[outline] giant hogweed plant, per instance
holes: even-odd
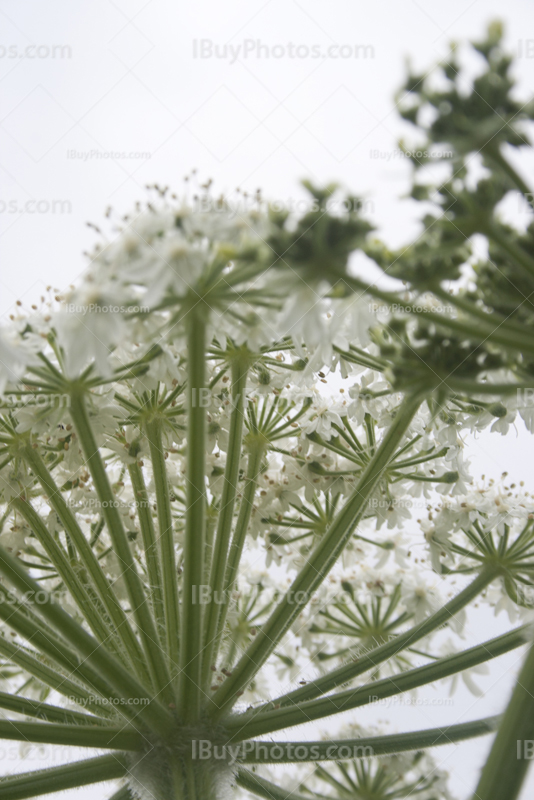
[[[534,349],[533,324],[534,242],[529,188],[514,168],[515,152],[528,146],[527,126],[534,109],[516,98],[499,26],[492,25],[485,41],[474,45],[482,67],[467,89],[456,49],[427,76],[410,75],[398,101],[402,116],[412,124],[424,158],[415,161],[412,197],[426,210],[415,242],[394,253],[375,238],[358,199],[309,185],[309,209],[299,218],[256,200],[237,209],[202,186],[199,198],[186,202],[155,186],[151,200],[120,221],[92,254],[88,273],[78,287],[41,309],[15,316],[0,338],[3,399],[0,428],[0,484],[3,506],[0,542],[0,653],[2,677],[0,739],[94,749],[83,760],[0,778],[2,800],[17,800],[117,779],[113,800],[215,800],[227,796],[334,800],[343,798],[440,800],[451,796],[430,748],[498,731],[474,797],[484,800],[518,797],[527,762],[516,758],[516,740],[534,739],[534,650],[528,651],[534,566],[534,500],[522,487],[471,478],[462,452],[469,435],[488,427],[505,435],[518,413],[533,428]],[[360,727],[357,708],[461,676],[473,688],[472,674],[490,660],[521,646],[528,652],[515,692],[504,715],[400,734]],[[473,602],[509,611],[510,631],[466,649],[461,637],[466,613]],[[315,741],[299,741],[299,725],[340,715],[344,727]],[[364,269],[371,261],[400,283],[396,292],[368,283]],[[502,201],[512,197],[522,211],[518,227],[504,221]],[[473,238],[486,245],[484,258],[473,256]]]

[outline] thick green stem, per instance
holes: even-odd
[[[218,597],[223,588],[236,499],[242,443],[247,366],[240,358],[236,358],[232,365],[232,404],[233,408],[230,422],[229,439],[222,494],[213,554],[209,586],[211,599]],[[218,628],[219,608],[217,603],[212,602],[207,607],[205,613],[205,647],[203,657],[203,684],[206,685],[214,659],[215,643]]]
[[[118,753],[79,761],[53,768],[28,772],[0,779],[0,795],[3,800],[22,800],[38,796],[106,781],[122,777],[127,774],[128,761]]]
[[[71,394],[71,404],[70,413],[78,435],[102,510],[115,555],[118,561],[129,599],[142,641],[145,655],[156,690],[168,704],[174,701],[174,697],[163,652],[160,647],[155,625],[131,549],[123,525],[100,453],[90,424],[83,393],[72,389]]]
[[[187,723],[199,718],[201,695],[201,666],[203,642],[202,605],[196,601],[198,592],[204,581],[205,567],[205,507],[206,503],[205,452],[206,409],[204,405],[205,381],[206,325],[203,316],[204,309],[195,306],[187,316],[188,332],[188,385],[187,389],[188,409],[187,448],[187,498],[183,569],[182,612],[180,662],[181,669],[179,687],[180,700],[179,711]]]
[[[355,489],[332,523],[329,529],[312,553],[290,588],[234,669],[231,677],[227,678],[212,699],[211,712],[215,718],[219,718],[236,699],[238,692],[242,691],[265,662],[287,630],[299,615],[314,593],[324,580],[353,534],[355,528],[365,512],[368,500],[394,455],[422,401],[421,395],[406,396],[380,446],[362,474]]]
[[[534,750],[534,646],[531,646],[523,665],[510,701],[506,709],[472,800],[516,800],[519,796]]]
[[[256,710],[256,713],[274,705],[290,705],[312,699],[322,695],[389,660],[439,628],[454,620],[457,614],[472,602],[492,581],[496,576],[495,571],[488,569],[482,571],[472,582],[447,603],[440,610],[402,634],[395,637],[384,644],[298,689],[283,695]]]
[[[469,739],[495,732],[500,718],[496,716],[465,723],[406,733],[376,737],[366,737],[342,740],[288,742],[284,741],[268,742],[262,740],[248,741],[243,745],[243,757],[238,756],[239,762],[246,764],[269,763],[291,763],[350,760],[429,748]]]
[[[170,673],[174,678],[179,668],[179,613],[178,580],[175,552],[174,533],[169,489],[162,438],[161,419],[154,417],[146,424],[146,431],[149,444],[155,486],[159,531],[158,539],[162,574],[163,598],[165,621],[166,647],[169,660]]]
[[[355,689],[350,689],[316,700],[309,701],[293,706],[286,706],[274,711],[266,712],[253,719],[249,713],[242,714],[227,722],[227,729],[232,736],[232,741],[238,741],[329,716],[373,703],[442,679],[490,660],[525,644],[529,635],[527,626],[523,626],[508,633],[457,654],[440,659],[422,667],[410,670],[390,678],[366,684]]]
[[[0,739],[49,744],[83,747],[89,747],[136,751],[141,750],[146,742],[146,737],[137,731],[120,728],[102,727],[92,728],[70,724],[0,720]]]
[[[23,456],[39,481],[47,497],[48,501],[58,516],[64,528],[77,550],[82,563],[95,586],[97,593],[112,621],[127,653],[129,654],[138,675],[142,678],[147,675],[146,666],[142,650],[125,613],[117,599],[96,556],[79,525],[71,509],[67,504],[60,490],[36,449],[28,445],[23,452]]]
[[[143,541],[150,592],[152,606],[161,645],[164,646],[165,640],[165,620],[162,587],[161,570],[159,561],[156,537],[149,498],[141,467],[136,463],[128,467],[136,502],[137,512]]]

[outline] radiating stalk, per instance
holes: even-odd
[[[80,557],[82,563],[94,584],[98,594],[117,631],[117,633],[136,668],[136,672],[141,678],[148,677],[146,662],[142,650],[125,613],[117,599],[104,572],[96,556],[79,525],[71,509],[67,504],[60,490],[36,449],[28,445],[23,452],[23,456],[39,481],[51,506],[57,514],[67,534],[73,542]]]
[[[23,697],[17,694],[11,694],[4,692],[0,692],[0,708],[4,710],[14,712],[18,714],[44,720],[48,722],[55,722],[74,725],[93,725],[108,726],[107,722],[91,714],[74,711],[58,706],[52,705]]]
[[[116,632],[108,627],[104,619],[100,617],[82,583],[72,568],[68,558],[48,530],[41,518],[29,503],[21,498],[17,498],[12,501],[12,505],[24,518],[43,547],[85,619],[86,619],[95,637],[120,657],[124,657],[124,652],[116,643]]]
[[[500,717],[495,716],[473,721],[454,725],[447,725],[437,728],[377,737],[362,737],[354,739],[289,742],[285,741],[268,742],[263,740],[249,741],[244,745],[242,756],[238,756],[239,762],[244,764],[273,763],[293,763],[350,760],[424,749],[466,740],[496,731]]]
[[[218,619],[215,637],[214,653],[217,655],[223,633],[231,598],[232,591],[235,584],[252,512],[259,471],[260,471],[264,449],[260,444],[254,443],[250,448],[244,489],[242,495],[240,508],[231,545],[228,554],[227,566],[222,591],[222,597],[214,596],[211,603],[218,611]]]
[[[366,672],[375,668],[380,664],[394,657],[434,631],[450,622],[462,610],[472,602],[495,578],[496,572],[489,568],[481,571],[472,582],[436,612],[404,633],[398,635],[382,645],[366,653],[297,689],[281,696],[256,710],[257,713],[272,705],[289,705],[309,700],[324,694]]]
[[[0,637],[0,653],[4,658],[24,670],[44,685],[53,689],[63,696],[77,702],[91,713],[107,719],[116,716],[116,706],[111,707],[95,702],[95,696],[86,688],[75,682],[69,677],[53,669],[44,662],[41,655],[34,654],[20,644],[15,645],[4,637]]]
[[[527,626],[523,626],[510,632],[459,653],[434,661],[430,664],[401,673],[392,677],[369,683],[354,689],[349,689],[321,698],[263,713],[249,722],[251,715],[246,713],[228,721],[227,728],[232,737],[232,741],[240,741],[295,725],[301,724],[370,704],[445,678],[483,663],[524,645],[529,635]]]
[[[508,233],[498,224],[489,224],[481,233],[485,234],[492,240],[506,253],[515,261],[517,265],[523,269],[530,277],[534,277],[534,259],[522,246],[518,245]]]
[[[166,637],[165,630],[165,619],[162,590],[161,566],[159,562],[158,550],[151,508],[148,494],[141,467],[136,463],[129,465],[128,469],[135,497],[138,517],[145,554],[151,601],[157,629],[161,645],[164,646]]]
[[[180,659],[181,672],[179,686],[179,712],[187,723],[199,718],[201,700],[201,665],[203,641],[202,634],[202,605],[197,602],[198,593],[204,579],[205,537],[205,509],[206,499],[205,476],[205,443],[206,409],[204,404],[205,384],[206,325],[203,316],[203,309],[193,308],[187,318],[188,335],[187,340],[188,370],[187,401],[188,405],[186,491],[187,500],[183,565],[182,608]]]
[[[161,420],[155,417],[146,424],[146,431],[150,451],[156,495],[157,512],[159,525],[158,538],[162,575],[163,599],[165,620],[166,648],[169,660],[169,671],[173,677],[177,674],[179,667],[179,614],[178,581],[175,552],[174,532],[167,474],[162,439]]]
[[[0,739],[47,744],[83,747],[88,747],[135,751],[142,750],[147,738],[136,730],[127,730],[123,727],[91,727],[69,724],[4,720],[0,720]]]
[[[72,644],[57,626],[48,624],[50,620],[43,605],[42,596],[46,594],[39,588],[39,603],[40,615],[35,614],[27,603],[21,603],[12,596],[5,590],[4,586],[0,584],[0,618],[22,637],[31,643],[62,668],[75,675],[75,677],[98,694],[105,696],[111,692],[110,685],[101,680],[101,676],[82,661],[80,652],[73,649]],[[0,549],[0,573],[5,574],[3,553]],[[98,643],[95,639],[95,650]]]
[[[219,597],[223,588],[236,499],[242,443],[247,367],[240,358],[236,358],[232,365],[232,412],[230,422],[229,438],[223,486],[214,547],[211,564],[211,571],[209,585],[211,599]],[[219,608],[217,602],[211,602],[205,608],[205,646],[203,656],[203,685],[207,684],[211,667],[214,661],[215,643],[218,628]]]
[[[477,341],[490,340],[514,351],[534,353],[534,342],[526,337],[519,339],[514,329],[508,330],[507,324],[500,324],[498,317],[493,321],[491,312],[487,314],[487,322],[485,323],[480,319],[469,320],[460,318],[450,318],[441,313],[426,310],[415,302],[404,300],[393,292],[385,291],[358,278],[346,276],[343,281],[352,289],[372,296],[403,309],[407,312],[435,324],[441,328],[446,328],[460,335],[465,335]]]
[[[533,208],[533,192],[520,175],[508,160],[502,153],[500,147],[498,146],[484,148],[483,152],[483,156],[499,168],[510,179],[512,183],[524,197],[528,204]]]
[[[67,669],[74,670],[90,686],[94,686],[103,697],[116,696],[136,701],[137,705],[121,704],[121,710],[125,715],[137,717],[161,732],[167,732],[173,719],[154,699],[148,691],[116,661],[114,657],[43,590],[41,586],[28,575],[18,560],[0,547],[0,572],[20,592],[38,598],[37,611],[56,630],[60,630],[64,641],[70,645],[70,649],[60,648],[56,640],[51,641],[34,626],[14,605],[6,606],[0,603],[0,614],[10,625],[17,626],[23,635],[37,647],[55,659]],[[84,659],[78,659],[78,652]]]
[[[472,800],[516,800],[519,795],[534,753],[534,646],[531,646],[519,675],[509,703],[505,711],[497,733]]]
[[[281,638],[297,617],[324,580],[353,534],[355,528],[367,508],[367,503],[383,473],[388,466],[422,401],[422,397],[418,394],[407,396],[398,411],[389,429],[384,436],[381,444],[363,472],[355,489],[332,523],[328,531],[319,542],[289,589],[234,669],[231,677],[227,678],[212,699],[210,713],[218,719],[229,706],[235,702],[238,692],[243,691],[278,644]]]
[[[160,647],[154,621],[123,525],[100,453],[90,424],[83,393],[73,390],[71,394],[71,404],[70,411],[96,492],[102,507],[102,511],[119,565],[134,616],[137,623],[145,655],[156,690],[165,702],[172,703],[174,699],[168,671],[163,652]]]
[[[125,757],[118,753],[74,762],[57,767],[47,769],[28,772],[0,779],[0,797],[4,800],[20,800],[102,782],[122,777],[127,773],[129,764]]]

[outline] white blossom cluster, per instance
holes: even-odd
[[[127,468],[139,464],[147,487],[150,514],[156,519],[155,482],[148,443],[140,418],[148,397],[173,398],[166,407],[163,439],[178,565],[182,557],[185,511],[187,440],[185,300],[214,282],[208,333],[206,471],[208,532],[220,505],[233,408],[228,352],[244,346],[251,357],[244,393],[244,413],[276,422],[277,432],[266,448],[254,495],[245,552],[224,630],[223,661],[214,668],[212,691],[217,689],[280,595],[286,590],[356,486],[359,477],[395,417],[402,397],[389,380],[369,331],[376,322],[368,302],[355,294],[337,299],[326,281],[306,282],[294,270],[254,272],[242,252],[265,253],[270,224],[267,215],[254,211],[237,215],[224,207],[199,211],[161,197],[158,206],[134,212],[116,235],[93,252],[90,270],[80,285],[39,310],[18,314],[0,337],[0,388],[4,396],[0,454],[1,544],[30,564],[50,570],[42,585],[61,595],[63,607],[77,617],[77,609],[27,522],[10,504],[21,496],[31,501],[53,535],[68,549],[68,539],[55,512],[24,459],[10,457],[9,436],[27,436],[44,460],[125,609],[128,602],[121,569],[102,518],[102,509],[68,409],[59,389],[52,391],[44,375],[70,380],[94,378],[88,410],[95,439],[104,455],[116,503],[137,562],[147,579],[136,495]],[[339,562],[241,700],[247,706],[267,701],[277,680],[281,692],[380,644],[433,614],[465,579],[454,574],[477,569],[505,537],[509,548],[518,541],[519,593],[504,581],[484,593],[481,599],[512,616],[529,617],[528,589],[534,567],[534,498],[513,486],[478,484],[471,475],[465,453],[469,435],[487,428],[505,434],[519,411],[532,430],[532,417],[516,400],[485,396],[471,401],[447,399],[438,407],[423,402],[371,499]],[[448,797],[440,772],[410,755],[386,759],[391,780],[418,782],[420,774],[436,776],[419,798]],[[465,620],[460,613],[447,626],[448,643],[432,634],[417,645],[423,651],[455,649]],[[408,651],[367,675],[373,678],[411,667]],[[240,463],[236,517],[246,482],[247,452],[244,447]],[[324,776],[319,771],[305,784],[320,792]],[[43,687],[34,681],[34,691],[41,697]]]

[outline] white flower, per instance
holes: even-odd
[[[440,604],[439,596],[434,588],[425,583],[420,576],[414,575],[408,577],[403,586],[403,602],[407,610],[414,615],[414,622],[417,624],[430,615],[436,612]]]
[[[380,569],[388,562],[391,555],[393,554],[395,561],[402,569],[407,569],[409,565],[406,560],[408,556],[408,551],[405,546],[405,538],[401,533],[389,537],[385,540],[380,542],[380,547],[377,560],[375,564],[375,569]]]
[[[0,396],[4,393],[5,389],[8,384],[16,384],[23,373],[30,359],[30,353],[28,347],[24,345],[20,337],[13,337],[8,338],[7,332],[0,330]]]

